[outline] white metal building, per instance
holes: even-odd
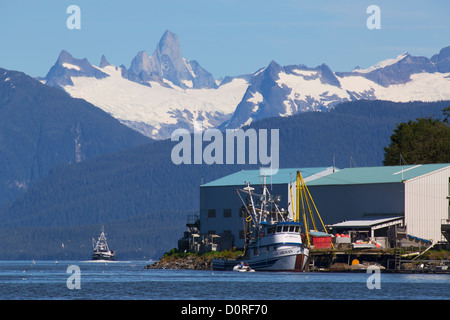
[[[324,167],[318,168],[300,168],[280,169],[276,175],[266,178],[266,182],[272,194],[282,196],[281,207],[288,208],[291,201],[290,184],[295,188],[296,172],[300,170],[322,218],[328,225],[350,220],[379,219],[403,216],[408,234],[436,242],[442,240],[441,225],[443,219],[450,219],[450,164],[428,164],[423,165],[390,166],[338,169]],[[235,192],[236,188],[243,188],[247,180],[257,189],[257,185],[263,183],[259,170],[243,170],[203,185],[200,189],[200,233],[230,234],[234,235],[234,246],[239,247],[243,245],[243,223],[239,211],[242,205]]]
[[[405,223],[409,233],[423,238],[430,239],[436,242],[441,240],[441,226],[442,220],[446,220],[450,219],[450,164],[440,166],[436,165],[436,170],[418,176],[405,181]]]

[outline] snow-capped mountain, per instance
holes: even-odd
[[[363,99],[377,99],[401,102],[450,100],[450,47],[445,48],[431,58],[419,57],[404,53],[395,58],[382,61],[367,69],[357,68],[350,72],[334,72],[325,64],[313,68],[302,65],[279,66],[275,61],[251,74],[235,77],[227,77],[220,82],[214,80],[213,76],[195,61],[189,61],[183,57],[178,37],[170,31],[166,30],[151,57],[144,51],[139,52],[131,63],[130,68],[113,66],[102,56],[99,67],[92,65],[85,59],[76,59],[64,50],[43,81],[48,85],[60,87],[74,97],[84,99],[104,110],[125,124],[152,138],[161,139],[168,138],[174,129],[181,128],[192,130],[194,121],[203,121],[203,128],[239,128],[261,119],[269,117],[286,116],[305,111],[324,111],[342,102]]]
[[[333,72],[325,63],[315,68],[309,68],[303,65],[293,65],[282,67],[273,61],[265,68],[254,74],[241,102],[237,105],[236,110],[228,122],[224,123],[220,128],[238,128],[264,118],[279,116],[287,116],[304,111],[322,111],[332,107],[342,102],[363,99],[376,100],[386,100],[398,102],[417,101],[429,101],[450,100],[450,46],[443,49],[436,55],[429,59],[425,57],[415,57],[405,53],[394,59],[385,60],[367,69],[356,69],[351,72]]]
[[[166,31],[159,42],[153,55],[149,57],[145,51],[139,52],[133,60],[129,69],[123,66],[117,67],[109,63],[103,54],[99,67],[92,65],[85,59],[77,59],[73,57],[66,51],[62,51],[55,64],[43,80],[47,85],[61,88],[73,97],[84,99],[99,107],[130,127],[152,138],[159,139],[169,138],[174,129],[183,128],[193,131],[193,122],[202,120],[204,129],[218,126],[229,118],[240,101],[248,85],[246,79],[250,77],[227,77],[219,87],[210,73],[205,70],[195,61],[189,61],[182,57],[180,45],[177,36],[170,31]]]

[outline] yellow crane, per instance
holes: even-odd
[[[310,228],[309,227],[307,212],[309,215],[310,221],[314,230],[314,231],[318,231],[314,217],[314,211],[319,219],[323,228],[324,232],[328,234],[328,233],[322,219],[311,195],[301,174],[300,171],[297,171],[297,186],[296,190],[297,192],[296,211],[293,210],[294,216],[294,220],[299,223],[300,219],[300,205],[301,207],[302,216],[308,245],[309,248],[311,246],[311,242],[309,232]],[[292,187],[291,189],[291,198],[292,196]],[[335,247],[332,245],[333,249]]]

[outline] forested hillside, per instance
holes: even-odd
[[[0,206],[9,202],[32,186],[32,184],[49,173],[50,169],[59,164],[75,163],[93,158],[100,155],[112,153],[138,146],[153,141],[148,138],[127,127],[105,112],[82,99],[74,99],[61,90],[47,86],[21,72],[7,70],[0,68]]]

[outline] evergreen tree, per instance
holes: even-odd
[[[450,127],[448,121],[450,113],[450,107],[443,109],[444,120],[429,118],[419,118],[415,121],[409,121],[406,123],[400,123],[394,131],[390,138],[390,146],[384,148],[385,156],[383,163],[385,165],[399,165],[401,157],[409,164],[444,163],[450,162]]]

